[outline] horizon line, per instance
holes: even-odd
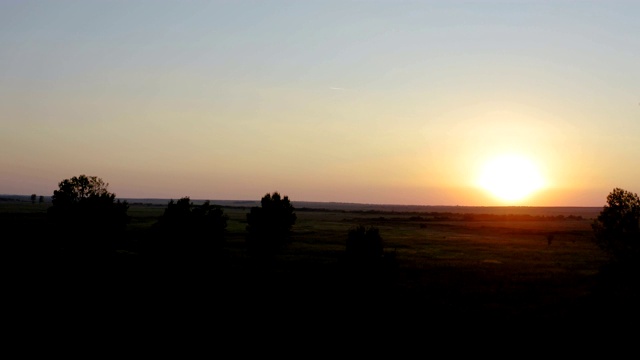
[[[605,205],[486,205],[432,204],[410,204],[388,203],[355,202],[343,201],[329,201],[307,200],[289,200],[293,203],[308,203],[331,204],[370,206],[393,206],[416,207],[452,207],[485,208],[494,207],[527,208],[565,208],[569,207],[574,208],[601,208]],[[116,197],[116,199],[127,200],[146,200],[163,201],[176,200],[183,197],[172,198],[168,197]],[[249,199],[198,199],[189,197],[193,201],[208,201],[213,202],[217,201],[228,202],[250,202],[259,203],[261,200]],[[29,198],[32,194],[0,194],[0,197],[4,196],[17,197],[24,197]],[[50,199],[53,195],[41,195]]]

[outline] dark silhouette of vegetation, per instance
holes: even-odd
[[[345,275],[350,288],[357,291],[361,291],[365,294],[374,294],[369,291],[376,291],[380,295],[389,291],[389,289],[383,290],[384,288],[394,276],[395,271],[397,267],[395,256],[395,252],[386,254],[383,239],[378,228],[371,226],[367,227],[359,225],[349,230],[347,236],[343,269],[346,270]]]
[[[246,216],[247,220],[248,241],[251,246],[255,248],[270,248],[272,249],[289,241],[291,229],[297,219],[294,207],[287,196],[282,197],[277,191],[262,197],[260,207],[252,207]]]
[[[624,264],[629,265],[636,263],[640,258],[640,199],[637,194],[620,188],[614,188],[612,192],[607,196],[607,203],[603,208],[596,220],[592,223],[592,227],[595,233],[597,244],[611,255],[613,261]]]
[[[463,214],[443,213],[442,214],[436,213],[432,213],[432,218],[416,219],[417,220],[422,220],[426,221],[433,220],[437,221],[444,220],[469,221],[554,221],[577,220],[583,220],[582,216],[568,215],[570,216],[558,215],[540,215],[518,214],[473,214],[467,213]]]
[[[346,245],[346,255],[349,260],[362,261],[376,261],[381,259],[384,254],[383,240],[379,233],[379,229],[373,226],[366,228],[363,224],[349,230]]]
[[[58,184],[59,189],[54,191],[52,198],[52,204],[47,211],[47,215],[54,237],[58,242],[60,249],[66,252],[75,252],[79,251],[84,254],[95,253],[105,253],[113,250],[117,241],[121,240],[123,234],[130,219],[127,213],[129,205],[126,201],[116,200],[116,195],[108,191],[108,184],[96,176],[79,175],[62,181]]]
[[[640,270],[640,198],[636,194],[620,188],[615,188],[607,197],[607,203],[592,224],[597,245],[609,255],[609,261],[602,266],[599,273],[599,281],[593,292],[601,301],[600,306],[608,310],[610,317],[639,318],[640,314],[637,305],[640,298],[640,286],[638,282]]]
[[[41,195],[39,198],[39,202],[40,204],[44,203],[45,199],[44,200],[44,196]]]
[[[179,254],[191,257],[207,257],[222,246],[227,226],[228,217],[220,206],[212,205],[207,201],[200,205],[196,205],[187,197],[183,197],[176,202],[170,200],[163,214],[153,226],[155,235],[152,243],[146,244],[152,252],[164,254]]]
[[[602,319],[636,320],[630,314],[637,306],[637,277],[619,267],[607,267],[607,274],[592,274],[608,258],[594,246],[581,246],[594,238],[590,221],[544,224],[530,224],[509,226],[451,222],[466,215],[406,212],[368,213],[338,209],[335,213],[297,213],[298,222],[304,217],[304,231],[295,232],[296,246],[279,253],[285,256],[246,256],[249,247],[241,241],[248,232],[243,220],[248,219],[250,207],[216,206],[196,201],[197,206],[187,199],[132,204],[133,216],[123,235],[116,233],[104,239],[143,240],[148,244],[163,244],[166,256],[156,258],[144,256],[143,247],[117,247],[112,256],[98,258],[80,253],[73,257],[52,256],[49,246],[57,239],[72,236],[74,241],[57,243],[65,249],[79,249],[102,238],[102,227],[85,225],[94,221],[89,214],[91,207],[79,208],[92,197],[102,198],[109,193],[101,180],[83,176],[63,181],[48,212],[30,204],[29,196],[0,198],[0,224],[5,231],[5,257],[16,264],[14,273],[21,275],[19,292],[35,306],[44,294],[76,308],[84,300],[104,299],[108,309],[144,311],[150,314],[162,314],[173,311],[182,318],[210,314],[213,321],[227,315],[237,323],[273,313],[272,321],[279,321],[281,316],[343,314],[345,309],[352,315],[385,320],[416,319],[437,326],[438,321],[480,323],[497,319],[531,320],[540,318],[545,321],[555,319],[565,324],[578,320],[588,323]],[[229,229],[224,231],[225,242],[219,257],[211,258],[218,253],[200,250],[202,244],[215,244],[226,219],[223,209],[230,214]],[[513,256],[512,240],[532,254],[504,267],[496,260]],[[449,241],[462,235],[483,241]],[[589,218],[596,218],[600,208],[589,209]],[[439,215],[451,216],[439,223],[432,219]],[[567,239],[578,239],[578,246],[567,245]],[[466,254],[451,261],[451,252]],[[365,224],[347,230],[343,224]],[[269,193],[267,204],[280,197]],[[427,230],[419,231],[416,226],[424,224]],[[550,220],[555,213],[552,208],[548,213]],[[89,306],[101,309],[93,300]],[[115,198],[105,206],[115,206]],[[127,316],[138,317],[138,313],[130,312]],[[209,215],[221,221],[208,221]],[[548,240],[552,247],[541,247]]]
[[[36,194],[32,194],[30,198],[31,198],[31,201],[34,205],[37,197],[37,195]]]

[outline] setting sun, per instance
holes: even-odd
[[[493,196],[505,202],[513,202],[521,200],[525,198],[543,187],[544,181],[538,169],[530,160],[524,157],[515,155],[507,155],[495,158],[488,162],[483,169],[478,182],[479,186],[491,193]]]

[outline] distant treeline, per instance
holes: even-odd
[[[545,221],[568,220],[583,220],[582,215],[570,215],[566,216],[562,215],[538,215],[516,214],[508,214],[504,215],[492,214],[464,214],[462,216],[464,221]]]
[[[540,215],[518,214],[473,214],[467,213],[463,214],[441,213],[432,214],[434,220],[453,220],[476,221],[552,221],[575,220],[583,220],[583,216],[570,215],[566,216],[562,215]],[[425,220],[427,221],[430,219],[427,218],[423,219],[415,219],[421,221]],[[419,215],[417,218],[421,218]]]
[[[450,206],[423,206],[401,205],[384,205],[366,204],[298,201],[291,204],[296,205],[296,210],[302,212],[323,212],[389,215],[418,216],[426,217],[430,220],[456,220],[503,221],[507,220],[516,221],[578,220],[595,218],[603,208],[597,207],[474,207]],[[224,208],[246,210],[259,205],[260,201],[252,200],[213,200],[209,202]],[[125,200],[132,206],[164,207],[170,199],[143,199],[127,198]],[[34,202],[29,195],[18,195],[0,194],[0,202],[7,201]],[[191,201],[197,206],[206,201],[196,199]],[[44,202],[49,203],[52,196],[44,196]]]
[[[381,216],[375,219],[378,221],[414,221],[418,222],[441,221],[556,221],[579,220],[585,220],[582,216],[570,215],[566,216],[562,215],[538,215],[516,214],[481,214],[459,213],[444,213],[433,212],[418,214],[408,217],[387,217]],[[355,213],[389,215],[401,215],[398,213],[387,213],[372,211],[344,211],[350,213]],[[323,211],[316,209],[307,209],[307,211]]]
[[[3,202],[33,202],[33,200],[31,196],[18,195],[1,195],[0,197],[0,201]],[[38,198],[43,197],[41,198],[47,202],[51,202],[51,196],[38,196]]]

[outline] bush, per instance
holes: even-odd
[[[374,227],[365,228],[362,224],[349,230],[346,245],[346,254],[348,259],[355,260],[376,260],[381,259],[384,255],[383,239],[381,237],[378,229]]]
[[[273,248],[289,241],[291,229],[297,220],[294,207],[287,196],[282,197],[277,191],[272,194],[267,193],[261,200],[261,207],[252,207],[247,215],[247,222],[248,240],[251,246],[261,248]]]
[[[614,261],[627,264],[631,264],[640,260],[640,199],[637,194],[619,188],[615,188],[607,197],[607,203],[603,208],[596,220],[592,223],[592,227],[595,233],[597,244],[611,255]]]
[[[47,215],[60,248],[65,252],[102,253],[114,250],[114,246],[121,238],[130,219],[127,213],[129,205],[126,201],[115,200],[115,194],[108,192],[108,184],[96,176],[79,175],[59,182],[59,189],[54,191],[52,198],[52,204],[47,211]]]
[[[201,205],[194,205],[188,197],[183,197],[176,202],[170,200],[163,214],[153,226],[155,235],[152,243],[146,245],[148,250],[168,254],[172,253],[192,256],[208,256],[222,245],[226,231],[228,217],[220,206],[212,205],[207,200]]]

